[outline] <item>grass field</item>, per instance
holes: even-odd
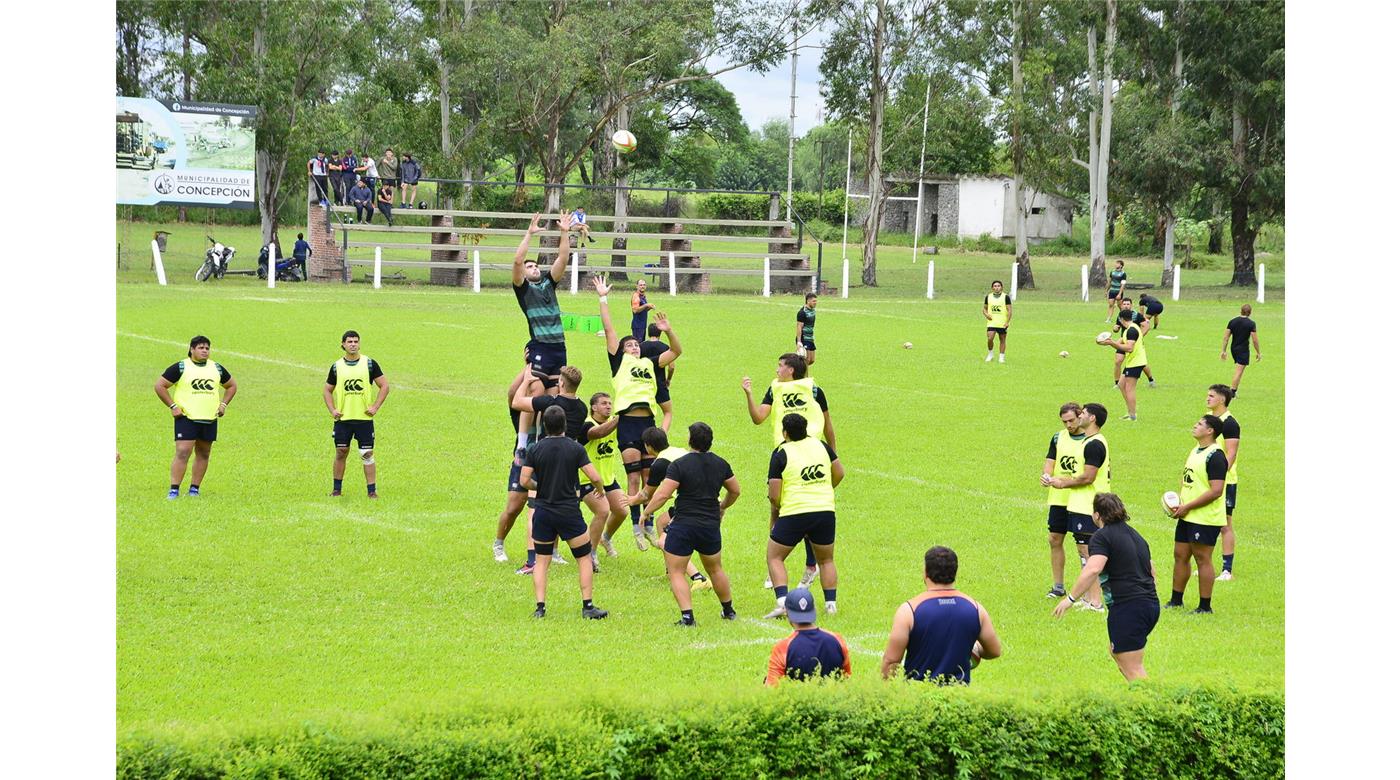
[[[529,580],[510,574],[523,556],[523,524],[508,539],[511,565],[494,563],[489,550],[512,442],[503,399],[526,337],[523,316],[502,286],[474,294],[420,285],[279,285],[275,291],[246,276],[198,285],[191,278],[205,239],[200,226],[174,226],[166,262],[174,285],[161,289],[147,268],[150,225],[118,226],[118,239],[138,250],[117,273],[118,555],[118,723],[120,732],[252,727],[473,711],[533,701],[584,707],[590,697],[675,705],[753,694],[771,645],[787,628],[756,619],[772,605],[761,585],[768,512],[763,486],[771,433],[748,420],[738,382],[746,374],[765,385],[792,335],[796,297],[653,295],[670,315],[685,345],[673,389],[677,426],[704,419],[716,429],[715,451],[731,462],[745,492],[724,523],[725,557],[742,620],[723,623],[712,594],[697,600],[697,630],[678,630],[659,555],[622,544],[596,581],[595,599],[613,615],[598,624],[580,621],[574,566],[552,571],[549,620],[536,622]],[[1225,270],[1197,272],[1147,345],[1159,388],[1140,390],[1140,422],[1119,422],[1123,401],[1111,384],[1111,353],[1091,340],[1104,326],[1102,301],[1078,302],[1078,258],[1035,261],[1040,290],[1023,293],[1016,306],[1007,365],[986,364],[979,306],[983,286],[1010,267],[999,255],[939,255],[939,299],[923,300],[925,265],[910,265],[908,248],[881,253],[881,287],[821,301],[816,376],[830,398],[847,479],[838,490],[841,615],[821,621],[850,641],[857,679],[874,678],[894,607],[921,589],[921,553],[932,544],[951,545],[961,556],[960,587],[987,606],[1004,641],[1005,657],[978,668],[975,689],[997,695],[1038,697],[1121,691],[1123,683],[1107,653],[1103,615],[1080,612],[1052,620],[1040,467],[1063,400],[1098,401],[1108,405],[1113,481],[1151,547],[1163,596],[1168,592],[1173,524],[1157,508],[1161,491],[1175,488],[1208,385],[1231,376],[1218,354],[1224,324],[1254,292],[1222,287]],[[1164,614],[1147,650],[1153,685],[1282,690],[1284,667],[1283,303],[1270,267],[1270,304],[1255,305],[1266,359],[1249,369],[1233,410],[1243,423],[1237,580],[1217,586],[1214,617]],[[221,428],[202,499],[165,501],[171,422],[150,387],[196,332],[206,334],[241,388]],[[366,501],[358,467],[348,469],[345,497],[330,500],[330,422],[320,399],[321,386],[345,328],[362,333],[364,351],[383,364],[394,391],[377,421],[380,501]],[[568,354],[584,375],[582,394],[610,388],[602,338],[570,332]],[[220,227],[213,235],[241,248],[234,267],[252,268],[257,257],[255,231]],[[594,313],[596,298],[563,294],[564,312]],[[1157,281],[1154,261],[1131,262],[1132,279]],[[613,315],[624,322],[622,296],[614,295]]]

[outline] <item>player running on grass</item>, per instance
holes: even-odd
[[[1132,323],[1132,312],[1120,310],[1119,319],[1123,326],[1123,334],[1119,340],[1107,339],[1096,342],[1102,345],[1112,347],[1115,351],[1124,355],[1123,364],[1123,375],[1118,384],[1126,405],[1127,413],[1122,419],[1137,421],[1137,409],[1136,385],[1147,363],[1147,357],[1142,329]]]
[[[1222,384],[1210,385],[1206,398],[1208,411],[1221,419],[1224,427],[1219,438],[1227,459],[1228,467],[1224,489],[1226,525],[1221,533],[1222,570],[1216,579],[1220,581],[1229,581],[1233,579],[1232,571],[1236,545],[1236,537],[1233,527],[1233,513],[1236,507],[1238,479],[1236,470],[1241,429],[1237,418],[1232,415],[1228,408],[1234,396],[1233,390]]]
[[[770,532],[766,555],[768,571],[777,604],[764,618],[780,618],[787,614],[786,598],[788,594],[786,560],[801,539],[809,544],[819,565],[826,612],[834,615],[837,610],[837,570],[834,563],[834,547],[836,524],[834,491],[846,474],[834,450],[824,442],[808,434],[806,418],[790,412],[782,420],[785,442],[773,451],[768,469],[768,496],[771,507]]]
[[[1000,355],[999,362],[1005,363],[1007,333],[1012,316],[1012,303],[1003,291],[1003,283],[999,280],[992,283],[991,292],[984,297],[982,312],[986,321],[986,329],[988,353],[984,362],[991,362],[994,354],[993,348],[994,338],[999,337],[1000,345]]]
[[[654,460],[646,481],[639,495],[628,496],[627,501],[634,506],[645,506],[664,479],[671,463],[687,453],[685,449],[670,446],[667,432],[653,426],[643,433],[643,440],[648,456]],[[664,549],[666,537],[666,529],[671,519],[671,511],[663,509],[657,519],[657,534],[651,538],[658,549]],[[686,565],[686,574],[692,582],[691,590],[699,590],[710,586],[706,576],[700,573],[693,563],[688,561]],[[639,547],[646,542],[638,539]]]
[[[797,313],[795,336],[797,354],[805,358],[809,367],[815,364],[816,350],[814,335],[818,297],[816,293],[807,293],[804,305]]]
[[[385,401],[389,392],[389,385],[378,362],[360,352],[359,335],[354,329],[343,333],[341,345],[345,355],[331,366],[323,390],[323,399],[333,420],[333,440],[335,448],[332,496],[341,496],[351,438],[357,441],[369,498],[377,498],[374,452],[374,417]]]
[[[174,421],[175,454],[170,469],[170,486],[167,499],[179,498],[179,489],[192,453],[194,462],[188,496],[197,498],[208,467],[212,446],[217,438],[217,420],[224,415],[237,390],[237,385],[227,370],[219,363],[209,360],[210,341],[206,336],[198,335],[191,339],[186,358],[168,367],[156,381],[154,387],[155,394],[169,409]]]
[[[1120,311],[1129,311],[1132,317],[1131,324],[1137,327],[1144,338],[1151,329],[1151,325],[1145,316],[1132,310],[1133,300],[1132,296],[1125,296],[1119,301]],[[1125,355],[1119,352],[1115,352],[1114,373],[1114,387],[1118,386],[1122,373],[1122,367]],[[1142,373],[1149,379],[1149,387],[1155,387],[1155,380],[1150,365],[1144,364]],[[1127,325],[1123,321],[1115,320],[1113,333],[1121,333]]]
[[[1257,326],[1250,316],[1253,308],[1248,304],[1244,304],[1241,308],[1239,316],[1232,319],[1227,323],[1225,335],[1222,344],[1220,359],[1225,361],[1227,345],[1235,366],[1235,372],[1230,387],[1233,392],[1237,392],[1243,373],[1250,362],[1249,346],[1252,341],[1256,361],[1261,359]]]
[[[785,353],[779,357],[774,378],[760,403],[755,404],[752,394],[752,380],[746,375],[741,382],[751,420],[755,425],[759,425],[771,417],[774,447],[781,446],[784,441],[782,420],[787,414],[796,413],[807,419],[809,436],[822,437],[832,449],[836,448],[835,434],[825,394],[807,374],[807,363],[801,356],[794,353]],[[810,543],[804,543],[807,568],[800,586],[807,587],[817,578],[817,561]],[[772,588],[771,578],[765,581],[765,588]],[[773,409],[776,400],[779,408]]]

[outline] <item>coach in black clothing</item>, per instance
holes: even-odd
[[[689,452],[677,458],[668,466],[665,478],[653,494],[643,514],[649,515],[658,510],[678,491],[671,513],[664,549],[667,571],[672,590],[681,611],[681,618],[676,625],[691,626],[695,624],[686,567],[692,555],[697,552],[721,602],[723,619],[735,619],[730,583],[721,565],[721,546],[720,524],[725,510],[736,502],[740,493],[740,486],[728,462],[709,451],[713,440],[713,430],[702,421],[689,425]],[[718,497],[722,487],[726,491],[722,503]]]
[[[1252,308],[1248,303],[1241,307],[1240,316],[1234,318],[1227,323],[1220,356],[1221,361],[1226,359],[1226,345],[1229,345],[1229,351],[1235,365],[1235,372],[1231,387],[1232,391],[1237,391],[1245,369],[1250,363],[1249,347],[1252,340],[1256,362],[1261,357],[1256,323],[1251,319]]]
[[[1077,581],[1055,608],[1054,615],[1059,618],[1087,590],[1092,579],[1097,577],[1101,583],[1105,604],[1108,608],[1107,627],[1110,640],[1110,652],[1124,677],[1129,682],[1147,677],[1143,661],[1147,637],[1156,625],[1160,612],[1155,583],[1155,572],[1148,545],[1141,535],[1128,525],[1129,516],[1120,498],[1111,492],[1094,496],[1092,519],[1099,528],[1091,538],[1088,546],[1089,558]]]
[[[542,419],[546,436],[525,454],[520,480],[522,487],[537,491],[532,533],[537,558],[533,576],[537,604],[534,617],[545,617],[547,574],[556,538],[566,539],[579,565],[580,588],[583,601],[583,618],[600,619],[606,617],[607,611],[596,608],[592,601],[593,567],[587,563],[591,552],[591,544],[587,526],[579,509],[578,490],[578,474],[581,469],[596,491],[603,493],[601,477],[582,445],[566,436],[566,416],[563,408],[552,406],[544,411]]]

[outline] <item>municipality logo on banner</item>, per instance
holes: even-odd
[[[251,208],[255,205],[255,122],[258,111],[255,106],[118,97],[116,115],[117,202],[121,204],[208,206]]]

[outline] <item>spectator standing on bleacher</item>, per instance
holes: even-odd
[[[405,152],[404,158],[400,164],[399,172],[401,177],[401,183],[400,187],[402,198],[401,208],[412,208],[417,196],[417,187],[422,174],[421,166],[411,153]]]
[[[367,184],[364,179],[358,179],[356,185],[349,191],[348,196],[351,204],[356,208],[356,223],[371,224],[374,211],[374,192]]]
[[[362,177],[372,192],[376,191],[379,174],[377,170],[377,165],[373,157],[367,151],[362,154],[360,159],[362,164],[354,170],[363,174]]]
[[[384,216],[390,227],[393,227],[392,214],[393,201],[395,194],[395,190],[393,186],[386,183],[380,187],[378,199],[378,206],[379,210]]]
[[[327,163],[329,182],[333,205],[339,206],[345,204],[345,189],[343,181],[341,159],[333,149],[331,155],[328,159]]]
[[[307,169],[315,184],[320,205],[324,207],[328,205],[327,201],[328,183],[328,162],[323,148],[317,152],[316,156],[308,161]]]
[[[356,171],[359,161],[352,149],[346,148],[339,162],[341,173],[341,185],[342,191],[345,195],[341,202],[349,206],[348,192],[356,185],[358,178]]]
[[[301,233],[297,233],[297,240],[294,245],[293,258],[300,267],[302,279],[304,280],[309,278],[307,270],[307,258],[313,253],[310,244],[304,240],[304,235]],[[280,254],[280,250],[276,254]]]
[[[399,183],[399,161],[395,156],[392,148],[386,148],[384,155],[380,160],[378,164],[378,169],[382,184],[386,185],[397,191]]]

